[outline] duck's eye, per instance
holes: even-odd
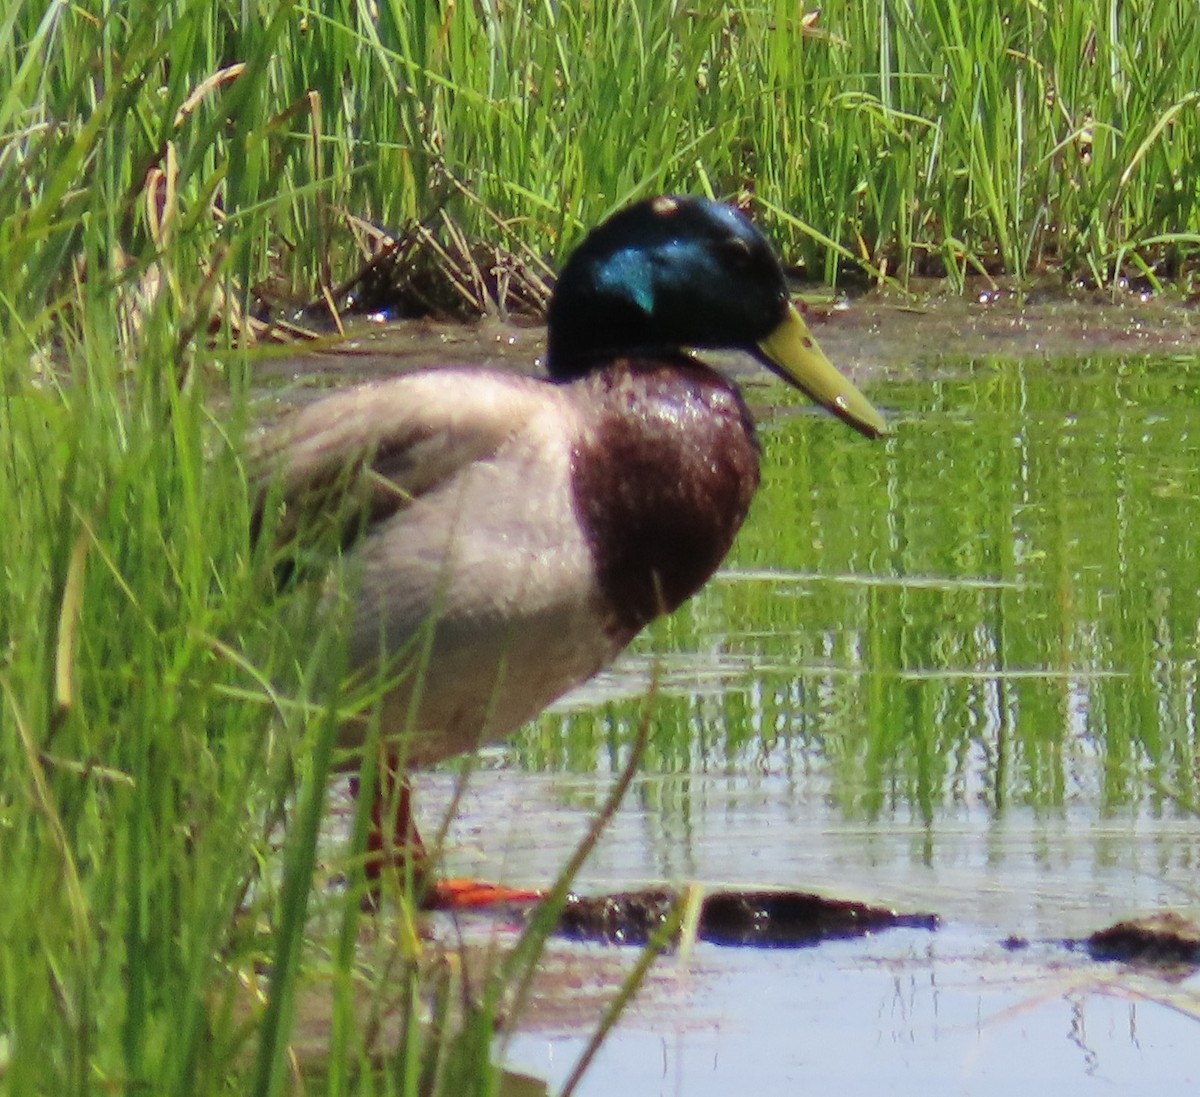
[[[740,237],[733,236],[723,241],[721,247],[721,254],[724,261],[730,266],[740,270],[744,269],[749,266],[752,258],[752,250],[749,243]]]

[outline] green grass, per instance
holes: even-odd
[[[1006,3],[826,4],[812,21],[793,3],[736,3],[711,14],[674,4],[440,4],[415,0],[381,4],[375,21],[357,3],[271,5],[181,3],[122,6],[107,16],[82,6],[15,4],[0,40],[0,267],[14,293],[8,306],[40,335],[77,259],[93,273],[117,277],[117,244],[143,268],[160,250],[145,217],[146,173],[173,158],[178,201],[170,248],[193,263],[222,254],[216,275],[240,296],[256,281],[279,278],[305,293],[346,274],[340,214],[348,211],[394,226],[445,206],[473,234],[513,237],[559,258],[589,226],[633,197],[664,190],[708,191],[722,197],[749,198],[787,256],[827,280],[856,265],[872,275],[943,269],[955,280],[984,267],[1021,276],[1048,263],[1103,283],[1121,269],[1168,279],[1190,273],[1198,237],[1200,43],[1189,33],[1191,12],[1176,0],[1123,4],[1081,0],[1059,7]]]
[[[1050,262],[1102,282],[1122,268],[1187,277],[1196,253],[1199,44],[1184,4],[826,4],[813,27],[794,3],[731,4],[710,15],[691,5],[383,2],[372,20],[366,4],[32,3],[17,1],[0,13],[0,748],[0,1083],[11,1094],[278,1092],[287,1087],[295,1015],[314,972],[334,986],[326,1090],[416,1093],[431,1079],[447,1091],[462,1062],[482,1093],[497,1083],[485,1060],[494,1016],[485,1009],[445,1043],[417,1046],[417,1002],[425,980],[399,923],[372,962],[394,974],[386,990],[406,1007],[408,1048],[378,1069],[355,1020],[360,997],[384,991],[358,974],[356,903],[334,901],[322,955],[310,927],[315,837],[334,718],[323,702],[338,665],[335,631],[315,622],[311,597],[275,598],[269,559],[250,545],[242,446],[255,361],[232,321],[260,282],[311,293],[349,274],[346,211],[392,225],[445,208],[469,231],[561,257],[591,224],[633,197],[670,189],[747,198],[788,257],[825,279],[851,268],[903,277],[933,263],[957,279],[984,266],[1022,275]],[[274,848],[286,813],[287,849]]]

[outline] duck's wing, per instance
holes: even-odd
[[[256,493],[255,530],[285,542],[302,528],[332,529],[339,544],[349,544],[371,526],[390,517],[421,496],[445,484],[469,466],[493,457],[536,411],[549,386],[532,378],[481,370],[447,369],[417,373],[338,391],[294,413],[251,443],[252,482]]]

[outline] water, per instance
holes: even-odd
[[[817,329],[837,362],[860,334],[871,397],[888,411],[895,433],[883,444],[868,443],[768,386],[748,385],[765,440],[764,484],[726,570],[677,616],[654,627],[619,664],[482,762],[449,836],[451,870],[544,885],[579,839],[627,752],[654,681],[651,745],[629,798],[584,869],[580,889],[598,893],[656,882],[786,886],[942,914],[946,927],[935,934],[907,930],[805,950],[764,953],[707,946],[661,963],[579,1092],[700,1094],[824,1087],[885,1093],[1089,1092],[1194,1081],[1199,982],[1176,984],[1066,952],[1053,941],[1089,933],[1125,916],[1165,909],[1200,911],[1196,701],[1200,624],[1195,535],[1200,525],[1200,382],[1186,314],[1171,323],[1075,311],[1044,328],[994,312],[982,337],[975,313],[970,344],[953,338],[964,323],[900,313],[903,336],[892,340],[874,312],[855,331]],[[632,956],[607,948],[560,944],[548,959],[540,1001],[507,1051],[511,1063],[561,1082]],[[420,810],[427,819],[448,801],[453,777],[437,772],[419,779]],[[1061,348],[1065,339],[1102,355],[1044,358]],[[1168,354],[1120,357],[1112,351],[1147,344]],[[999,945],[1010,934],[1035,942],[1017,954]],[[1010,357],[989,356],[1001,332]],[[531,356],[521,333],[514,353]]]
[[[652,630],[623,662],[524,735],[513,758],[532,768],[592,773],[618,766],[649,682],[657,674],[661,685],[646,772],[778,776],[809,782],[837,819],[916,821],[930,832],[968,812],[1001,822],[1023,807],[1043,814],[1078,810],[1091,819],[1169,815],[1195,802],[1196,683],[1200,611],[1193,543],[1200,520],[1200,423],[1192,359],[1086,359],[1030,364],[993,358],[939,366],[923,378],[876,385],[871,395],[890,410],[896,433],[883,446],[863,442],[827,419],[785,407],[764,415],[765,483],[727,568],[688,608]]]
[[[585,1076],[579,1093],[707,1097],[738,1092],[773,1094],[812,1092],[903,1094],[922,1093],[1005,1097],[1021,1087],[1030,1093],[1144,1092],[1148,1081],[1171,1093],[1187,1092],[1195,1078],[1195,1019],[1176,1011],[1166,988],[1113,980],[1110,972],[1048,963],[1046,957],[1011,956],[996,949],[981,952],[972,937],[948,930],[934,938],[901,931],[865,942],[840,942],[789,954],[699,949],[684,967],[665,960],[638,1004]],[[549,1023],[546,1031],[524,1034],[510,1051],[510,1061],[551,1080],[561,1080],[577,1053],[573,1041]]]

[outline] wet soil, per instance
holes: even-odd
[[[938,916],[927,913],[902,913],[886,907],[789,890],[723,890],[704,895],[700,901],[694,934],[695,939],[721,945],[768,948],[809,947],[822,941],[862,936],[897,927],[936,929]],[[595,896],[570,895],[559,920],[558,933],[573,939],[618,944],[644,945],[667,923],[671,913],[685,900],[678,890],[660,887]]]
[[[862,383],[877,378],[921,377],[947,359],[984,355],[1028,359],[1134,354],[1193,354],[1200,350],[1200,310],[1181,301],[1089,292],[1077,295],[1040,293],[1022,302],[1014,293],[981,288],[976,299],[928,296],[910,299],[879,293],[856,297],[812,297],[802,302],[812,330],[831,359]],[[287,391],[320,389],[413,370],[465,363],[537,373],[541,371],[545,328],[536,324],[487,319],[469,325],[422,320],[390,325],[359,321],[347,338],[333,337],[302,350],[293,347],[272,349],[255,368],[261,383]],[[724,365],[744,383],[774,384],[749,358],[724,355]]]

